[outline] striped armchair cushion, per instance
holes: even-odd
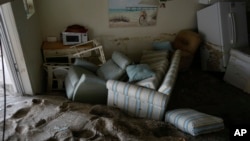
[[[165,118],[165,122],[169,122],[181,130],[194,136],[196,136],[200,134],[203,134],[218,131],[224,129],[223,119],[210,115],[202,113],[199,112],[192,109],[177,109],[167,112],[166,113]]]
[[[168,61],[166,60],[167,61],[162,62],[164,61],[160,62],[163,63],[158,65],[157,64],[153,66],[151,65],[150,64],[150,68],[154,71],[155,75],[149,78],[136,82],[136,84],[144,87],[150,88],[156,90],[160,87],[159,86],[163,79],[164,74],[165,75],[167,67],[168,67]]]
[[[130,115],[137,117],[139,117],[158,120],[162,120],[164,115],[165,110],[168,102],[168,96],[160,93],[154,90],[139,86],[119,81],[112,80],[108,80],[107,84],[106,85],[108,89],[108,105],[118,107]]]
[[[172,58],[171,63],[171,64],[167,73],[165,76],[165,77],[161,85],[158,90],[160,92],[168,95],[169,94],[172,92],[173,86],[175,82],[178,72],[178,70],[180,59],[181,52],[180,50],[176,50]]]
[[[168,68],[169,64],[168,60],[169,52],[167,51],[148,50],[144,50],[141,59],[140,63],[144,63],[149,65],[150,68],[154,71],[156,75],[150,78],[142,80],[136,83],[138,85],[149,88],[156,90],[158,89],[163,77],[166,72],[166,71]]]

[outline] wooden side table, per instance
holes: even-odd
[[[78,52],[86,50],[94,47],[93,43],[91,42],[88,43],[80,46],[74,47],[62,45],[64,44],[61,42],[44,42],[42,46],[42,49],[44,61],[45,63],[49,62],[58,63],[58,62],[65,63],[72,63],[72,59],[73,57],[72,55]],[[87,53],[89,54],[84,54],[84,57],[89,57],[91,56],[91,52]]]
[[[77,52],[86,50],[92,48],[94,46],[92,42],[79,46],[76,47],[66,46],[61,42],[44,42],[42,46],[42,50],[44,62],[43,66],[47,73],[47,91],[58,90],[64,90],[64,79],[67,74],[69,67],[72,63],[72,58],[74,58],[73,54],[77,53]],[[84,54],[84,57],[89,57],[91,56],[91,52],[87,54]]]
[[[68,70],[70,66],[70,64],[66,63],[44,63],[43,65],[45,70],[47,71],[47,91],[58,90],[64,90],[65,86],[64,88],[64,80],[67,74]]]
[[[80,44],[73,46],[66,46],[64,45],[60,42],[44,42],[42,48],[43,55],[44,59],[44,64],[43,66],[47,73],[47,91],[58,90],[64,90],[64,79],[70,66],[72,63],[72,58],[84,58],[98,65],[100,65],[106,62],[106,61],[102,46],[97,42],[93,40],[86,43]],[[98,60],[96,63],[96,59],[92,58],[96,58],[97,56]]]

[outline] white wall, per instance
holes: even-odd
[[[11,4],[16,23],[17,28],[19,35],[25,60],[27,67],[29,76],[31,81],[32,87],[34,93],[41,93],[44,82],[42,78],[43,71],[42,66],[42,57],[41,53],[42,37],[39,21],[38,14],[36,13],[29,19],[26,18],[26,14],[24,9],[24,5],[22,0],[16,0],[11,3]]]
[[[108,24],[108,0],[35,0],[35,8],[36,12],[30,19],[26,19],[25,11],[22,0],[16,0],[11,3],[17,26],[26,62],[34,93],[40,93],[42,90],[44,80],[42,79],[43,69],[41,68],[42,64],[42,58],[41,49],[42,41],[46,39],[47,36],[54,36],[59,37],[60,33],[68,26],[74,24],[78,24],[86,26],[89,30],[89,35],[90,39],[96,38],[100,40],[103,44],[106,57],[109,58],[113,50],[121,50],[134,59],[138,59],[141,50],[150,47],[153,40],[158,39],[172,39],[177,32],[182,29],[196,29],[196,11],[201,7],[196,0],[173,0],[166,3],[166,8],[158,10],[157,26],[147,27],[134,27],[114,28],[110,28]]]
[[[157,21],[157,25],[152,27],[144,27],[110,28],[108,24],[108,0],[38,0],[38,11],[40,18],[40,24],[41,26],[43,39],[46,40],[46,36],[55,36],[59,37],[60,32],[61,32],[68,26],[72,24],[80,24],[85,26],[89,29],[89,33],[90,39],[97,38],[103,42],[104,49],[106,56],[110,56],[112,50],[120,50],[124,51],[131,56],[136,58],[136,54],[143,48],[147,48],[155,37],[161,34],[165,33],[172,34],[177,32],[182,29],[196,29],[196,12],[199,7],[198,0],[173,0],[166,3],[166,8],[162,9],[159,9],[158,14]]]
[[[103,44],[106,57],[109,58],[113,50],[119,50],[124,52],[135,60],[139,58],[139,55],[142,49],[149,48],[153,40],[158,39],[173,39],[175,34],[182,29],[196,29],[196,11],[201,7],[196,0],[173,0],[166,3],[166,8],[158,10],[157,26],[146,27],[109,28],[108,21],[108,0],[34,0],[36,13],[29,19],[27,20],[22,0],[16,0],[11,3],[17,26],[29,75],[32,85],[33,91],[36,93],[41,93],[42,91],[44,81],[42,75],[44,70],[42,68],[42,58],[41,49],[42,41],[46,39],[47,36],[54,36],[59,37],[60,33],[68,26],[74,24],[78,24],[86,26],[89,30],[89,35],[90,39],[96,38],[100,40]]]

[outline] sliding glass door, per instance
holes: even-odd
[[[21,80],[20,78],[20,74],[18,69],[17,64],[13,50],[13,47],[10,41],[9,36],[8,30],[7,30],[4,19],[2,15],[2,11],[0,8],[0,39],[1,37],[0,44],[1,49],[2,47],[3,52],[0,52],[1,53],[0,62],[0,96],[2,95],[3,91],[4,83],[3,85],[3,81],[5,77],[5,90],[6,88],[7,95],[20,95],[24,93],[24,92]]]

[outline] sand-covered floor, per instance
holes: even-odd
[[[81,103],[72,102],[61,96],[37,96],[35,97],[7,97],[7,115],[5,133],[5,140],[14,141],[60,141],[78,141],[93,140],[98,141],[102,140],[113,141],[119,140],[144,141],[166,141],[203,140],[211,139],[220,140],[226,140],[224,131],[215,133],[193,137],[182,132],[165,122],[134,118],[126,115],[118,109],[105,106],[106,105],[92,105]],[[3,100],[1,97],[0,122],[1,139],[2,139],[3,125]]]

